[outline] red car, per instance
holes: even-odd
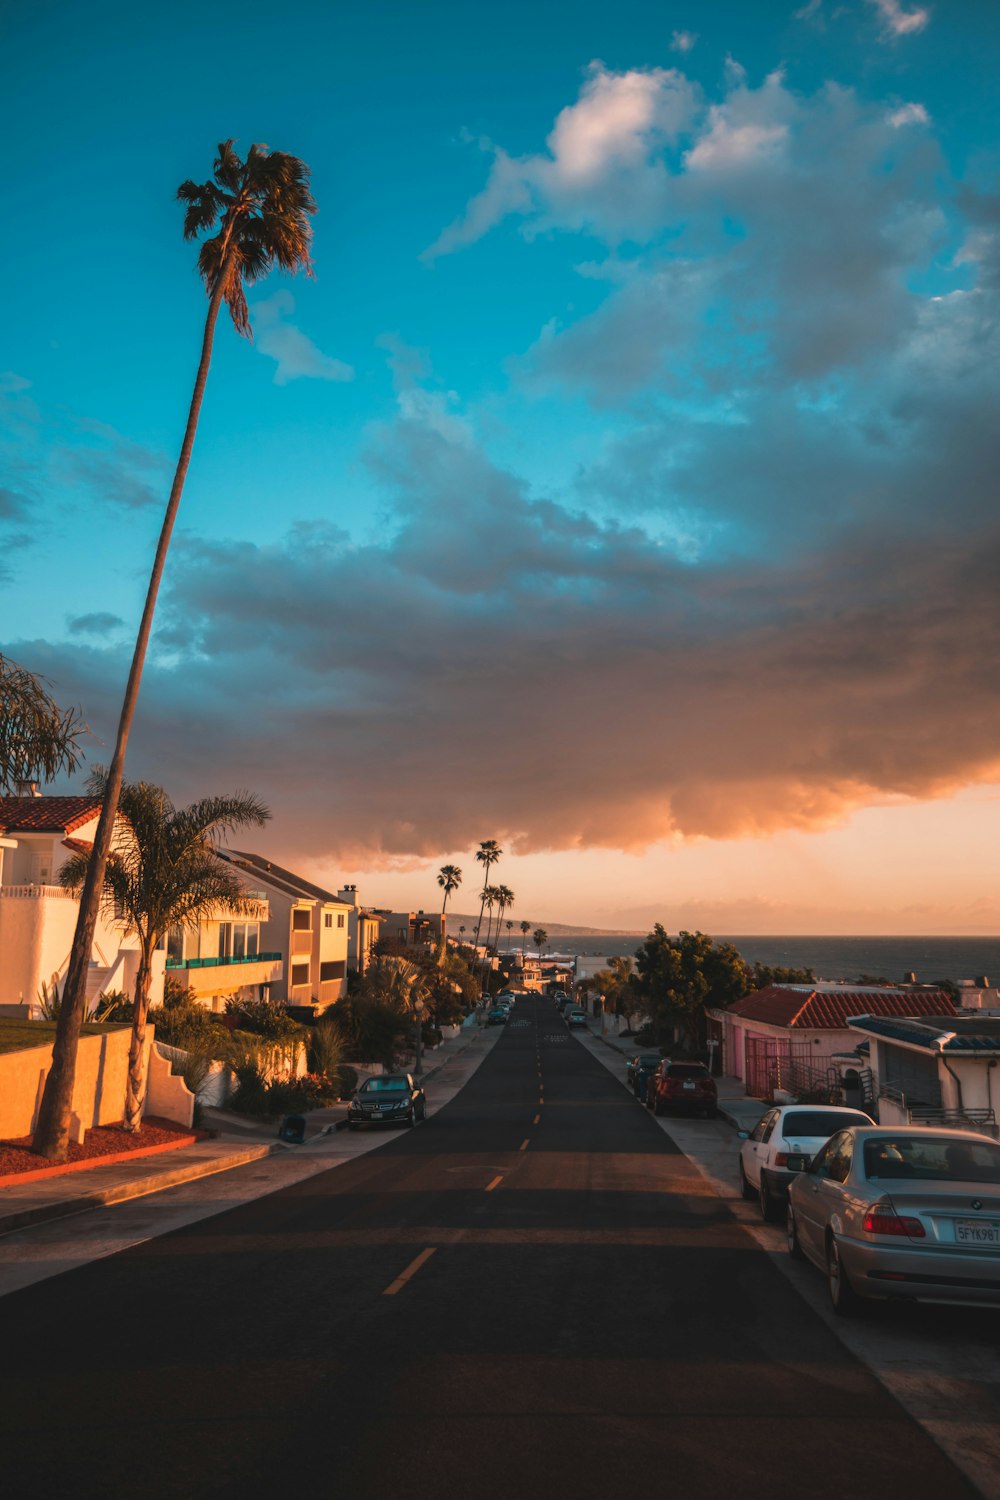
[[[705,1064],[664,1060],[648,1080],[646,1105],[658,1115],[673,1111],[689,1113],[702,1113],[707,1117],[715,1117],[717,1104],[717,1088]]]

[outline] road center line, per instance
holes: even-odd
[[[522,1143],[518,1150],[524,1151],[528,1148],[529,1144],[529,1138],[526,1138]]]
[[[430,1247],[424,1249],[382,1294],[388,1296],[394,1296],[400,1291],[420,1268],[435,1252],[436,1247]]]
[[[495,1190],[502,1181],[504,1177],[501,1175],[496,1175],[484,1189],[487,1192]]]
[[[536,1114],[534,1118],[532,1123],[536,1126],[540,1124],[540,1114]]]

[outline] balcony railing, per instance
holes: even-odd
[[[16,885],[0,885],[0,897],[57,898],[72,900],[77,900],[77,894],[61,887],[47,884],[29,883]]]
[[[220,966],[240,965],[281,961],[283,956],[280,952],[266,952],[254,954],[235,956],[182,959],[166,958],[165,969],[196,969]]]

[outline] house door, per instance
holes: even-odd
[[[30,868],[30,880],[32,884],[43,885],[48,885],[52,883],[52,857],[51,852],[32,853]]]

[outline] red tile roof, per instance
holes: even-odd
[[[848,1018],[864,1015],[906,1017],[952,1015],[956,1013],[952,999],[945,991],[934,989],[812,989],[804,985],[797,987],[773,985],[748,995],[728,1007],[728,1014],[774,1026],[792,1028],[837,1029],[846,1028]]]
[[[12,797],[0,798],[0,830],[12,835],[19,833],[70,833],[100,813],[101,799],[87,796],[42,796],[38,797]]]

